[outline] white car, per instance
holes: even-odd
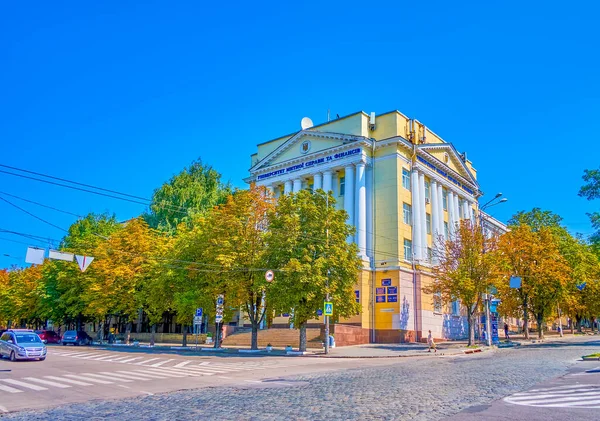
[[[13,330],[8,330],[0,336],[0,357],[7,357],[12,361],[27,359],[37,359],[41,361],[45,360],[47,352],[46,347],[38,335],[31,330],[21,330],[15,329]]]

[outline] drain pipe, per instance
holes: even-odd
[[[372,256],[371,263],[371,301],[372,305],[371,314],[371,343],[375,343],[375,301],[376,269],[375,265],[376,249],[376,234],[375,236],[376,227],[375,208],[376,210],[375,189],[375,144],[376,140],[371,137],[372,145],[372,157],[371,186],[371,218],[372,222],[371,225],[372,231],[370,234],[372,238],[371,242],[372,248],[371,252]]]

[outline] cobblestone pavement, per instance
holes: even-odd
[[[165,420],[182,419],[243,420],[440,420],[470,406],[488,404],[494,400],[530,387],[546,379],[564,374],[583,354],[599,351],[600,342],[591,338],[575,338],[565,342],[534,345],[521,349],[505,349],[467,356],[430,358],[409,358],[391,361],[387,366],[360,366],[354,369],[285,378],[284,383],[257,382],[246,387],[219,387],[176,392],[139,398],[114,401],[97,401],[60,407],[43,411],[31,411],[9,414],[0,418],[8,420],[74,419]]]

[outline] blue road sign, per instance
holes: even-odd
[[[586,284],[586,282],[583,283],[579,285],[577,285],[578,290],[581,291],[585,288]]]
[[[323,311],[320,309],[318,309],[317,312],[317,316],[321,316],[323,315]]]
[[[521,285],[522,281],[521,277],[515,276],[511,276],[509,283],[510,288],[521,288]]]
[[[223,296],[221,294],[217,299],[217,304],[218,306],[222,306],[224,302]]]
[[[325,302],[324,305],[324,314],[327,316],[332,316],[333,314],[333,303],[331,302]]]
[[[196,311],[195,316],[198,317],[202,317],[203,313],[203,308],[197,308]]]

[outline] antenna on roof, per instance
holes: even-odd
[[[328,109],[327,112],[327,120],[329,123],[330,119],[330,109]]]
[[[301,126],[302,130],[306,130],[310,128],[314,125],[311,119],[307,117],[303,117],[301,121]]]

